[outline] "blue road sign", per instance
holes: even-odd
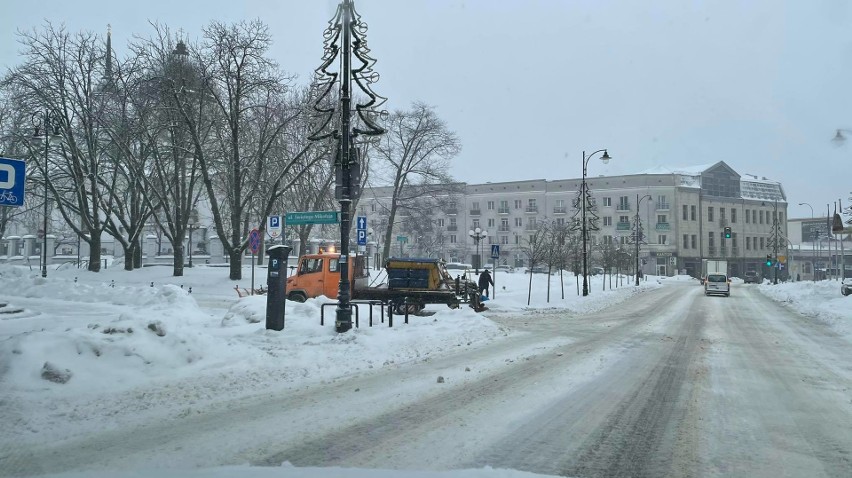
[[[269,228],[279,228],[280,226],[280,216],[276,215],[274,215],[269,217]]]
[[[249,235],[249,248],[252,253],[257,253],[259,249],[261,240],[260,233],[258,229],[252,229]]]
[[[500,246],[497,244],[492,244],[491,247],[491,258],[494,259],[498,259],[500,254]]]
[[[356,229],[359,230],[366,230],[367,228],[367,220],[366,216],[358,216],[357,219],[356,224],[357,222]]]
[[[366,245],[367,241],[367,235],[366,230],[362,229],[357,229],[357,244],[360,245]]]
[[[0,157],[0,206],[8,206],[19,207],[24,205],[24,189],[26,178],[26,165],[25,161],[16,159],[4,158]]]

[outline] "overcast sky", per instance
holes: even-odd
[[[839,198],[847,205],[852,187],[852,141],[839,148],[830,141],[837,128],[852,128],[852,2],[841,0],[644,1],[356,0],[356,8],[370,27],[367,36],[381,79],[373,89],[389,99],[388,109],[406,108],[414,100],[431,104],[461,138],[464,147],[451,172],[459,181],[476,182],[580,177],[582,152],[608,148],[613,160],[606,167],[596,160],[589,165],[589,175],[636,173],[657,166],[676,167],[725,161],[738,171],[781,181],[788,196],[791,217],[810,217],[810,209],[796,203],[810,202],[818,215]],[[19,63],[16,30],[38,27],[45,19],[65,23],[68,29],[104,32],[111,23],[117,52],[135,34],[149,35],[148,20],[162,22],[196,40],[206,22],[261,18],[270,26],[275,42],[271,55],[288,71],[306,80],[322,56],[322,33],[338,2],[325,0],[181,1],[50,0],[33,3],[4,1],[0,21],[0,64],[6,69]]]

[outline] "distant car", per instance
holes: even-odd
[[[604,274],[605,270],[601,267],[593,267],[591,271],[591,275],[599,275]]]
[[[450,263],[446,263],[445,268],[448,270],[464,270],[473,269],[473,265],[465,263],[449,262]]]
[[[744,275],[744,282],[747,283],[752,283],[756,284],[760,282],[760,280],[758,276],[756,271],[747,271]]]
[[[537,266],[532,269],[533,274],[534,273],[542,273],[546,274],[548,273],[548,269],[547,267]],[[525,273],[530,273],[530,269],[528,267],[525,271]]]
[[[704,286],[705,288],[705,296],[714,295],[722,295],[726,297],[730,295],[730,279],[724,274],[712,273],[707,276]]]
[[[841,293],[843,296],[847,296],[851,294],[852,294],[852,278],[847,278],[842,281],[841,286]]]

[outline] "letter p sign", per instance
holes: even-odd
[[[24,202],[24,186],[26,182],[26,166],[25,162],[21,160],[4,158],[0,157],[0,206],[22,206]]]

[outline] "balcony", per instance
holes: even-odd
[[[670,203],[658,203],[656,207],[656,210],[659,211],[666,211],[670,210]]]
[[[498,209],[498,214],[508,214],[510,213],[510,209],[507,207],[501,207],[499,208]]]
[[[480,216],[481,214],[481,210],[479,209],[472,209],[469,211],[469,215],[472,216]]]
[[[619,211],[630,211],[630,204],[625,204],[621,203],[616,206],[616,210]]]
[[[666,222],[664,222],[666,223],[660,222],[655,224],[655,230],[660,231],[670,231],[671,229],[670,223]]]
[[[537,206],[527,206],[525,210],[526,213],[537,213],[538,211],[538,210]]]
[[[458,231],[458,226],[456,225],[449,225],[445,227],[448,232],[454,232]]]
[[[528,223],[525,227],[525,231],[537,231],[538,229],[538,223]]]
[[[510,227],[507,225],[500,225],[498,228],[498,232],[508,232],[510,231]]]
[[[567,212],[567,208],[565,207],[554,207],[553,209],[553,213],[556,214],[566,214]]]
[[[444,210],[445,214],[450,215],[457,215],[458,213],[458,209],[456,208],[448,208]]]
[[[631,224],[628,222],[620,222],[616,223],[616,230],[619,231],[627,231],[631,230]]]

